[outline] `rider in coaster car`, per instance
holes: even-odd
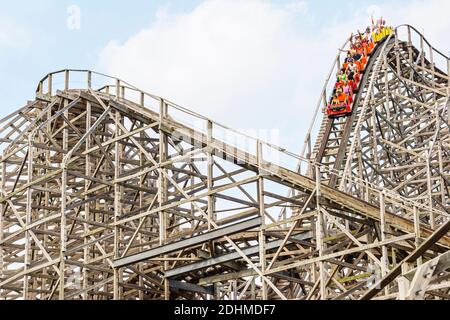
[[[363,72],[364,71],[367,64],[367,56],[365,55],[364,54],[360,60],[362,69],[361,72]]]
[[[331,105],[332,109],[334,109],[334,107],[339,105],[339,100],[336,95],[334,95],[332,100]]]
[[[347,51],[347,55],[344,61],[343,68],[345,70],[346,70],[350,62],[353,61],[352,55],[351,55],[350,51]]]
[[[341,70],[340,71],[337,77],[338,82],[343,82],[347,81],[347,75],[343,72],[345,71]]]
[[[347,96],[340,87],[339,89],[338,87],[337,92],[337,99],[338,99],[340,104],[345,104],[347,101]]]
[[[347,81],[349,82],[345,83],[344,88],[343,86],[343,91],[348,97],[352,97],[353,93],[353,91],[349,83],[351,81]]]
[[[344,82],[340,81],[336,81],[334,89],[337,90],[335,89],[342,88],[344,86]]]
[[[358,85],[361,79],[359,72],[358,74],[357,72],[354,76],[354,80],[356,84],[357,85]]]
[[[347,53],[347,54],[341,69],[337,75],[337,80],[335,84],[330,105],[331,109],[336,111],[342,109],[342,107],[349,107],[353,102],[353,96],[358,89],[361,79],[361,75],[365,70],[368,62],[368,58],[372,53],[375,47],[375,44],[394,32],[392,28],[386,26],[386,22],[382,17],[374,23],[372,16],[372,27],[368,26],[363,34],[358,30],[356,35],[352,33],[349,39],[349,50],[340,50]]]
[[[353,60],[356,61],[360,60],[361,56],[362,56],[359,52],[355,50],[353,53]]]
[[[352,61],[348,66],[347,70],[352,71],[354,73],[358,72],[358,69],[357,62]]]

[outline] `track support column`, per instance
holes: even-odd
[[[119,183],[116,182],[114,185],[114,222],[116,223],[120,219],[121,213],[122,207],[121,209],[122,188]],[[123,149],[119,141],[115,141],[115,157],[114,161],[115,165],[114,172],[114,176],[115,180],[118,179],[121,173],[121,163],[122,153]],[[114,300],[120,300],[122,297],[122,290],[120,286],[122,279],[122,268],[114,268]],[[121,230],[119,226],[115,224],[114,231],[114,255],[115,259],[120,258],[120,248]],[[119,111],[116,109],[115,116],[116,129],[115,134],[116,138],[121,135],[121,131],[119,125],[120,122],[123,126],[123,120]]]
[[[317,213],[316,222],[316,248],[321,258],[324,253],[324,243],[323,238],[325,234],[325,230],[326,226],[325,217],[322,212],[320,204],[321,196],[321,173],[320,168],[317,164],[315,167],[316,189],[316,209]],[[325,262],[321,261],[317,264],[319,265],[320,293],[321,300],[326,300],[327,298],[326,285]]]
[[[161,98],[160,105],[160,110],[159,145],[159,164],[160,168],[158,169],[159,173],[158,182],[158,199],[160,211],[159,212],[159,242],[161,246],[165,243],[167,236],[167,227],[168,219],[167,215],[165,211],[161,210],[161,208],[167,200],[167,195],[168,181],[164,174],[167,174],[167,170],[161,166],[166,161],[168,152],[168,140],[167,135],[163,132],[162,127],[163,121],[168,115],[168,107],[165,101]],[[166,277],[164,280],[164,299],[169,301],[170,297],[170,292],[169,281]],[[164,260],[163,265],[163,271],[165,272],[169,267],[169,262],[166,260]],[[164,258],[168,258],[165,255]]]
[[[257,155],[258,173],[259,177],[257,182],[257,186],[259,210],[259,214],[262,218],[262,223],[258,234],[259,250],[260,268],[263,275],[266,270],[266,252],[265,241],[266,243],[264,227],[265,215],[264,192],[264,180],[262,176],[264,174],[263,163],[263,147],[261,141],[257,140]],[[262,288],[261,292],[262,296],[261,295],[262,300],[268,300],[268,295],[267,284],[263,277],[261,280],[261,284]]]
[[[61,209],[60,232],[60,258],[59,273],[60,271],[59,280],[59,300],[65,300],[65,264],[66,242],[67,233],[66,228],[67,220],[66,215],[67,191],[68,185],[67,181],[68,179],[67,164],[63,161],[62,165],[61,184]],[[67,124],[63,124],[66,126],[63,130],[63,150],[68,150],[69,145],[68,142],[68,137],[69,133]],[[68,87],[69,77],[68,70],[65,73],[65,86]],[[69,120],[69,113],[67,109],[64,113],[65,118]],[[68,100],[64,100],[64,108],[66,108],[68,104]]]

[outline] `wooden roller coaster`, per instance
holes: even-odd
[[[297,155],[272,144],[245,135],[167,100],[143,91],[121,80],[87,70],[63,70],[49,74],[39,82],[35,99],[0,121],[0,299],[86,299],[212,299],[235,300],[262,299],[450,299],[450,163],[449,136],[450,60],[430,45],[411,25],[397,27],[370,58],[349,118],[330,119],[319,111],[328,104],[333,73],[340,67],[341,53],[336,58],[326,81],[301,153]]]

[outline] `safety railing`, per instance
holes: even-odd
[[[405,39],[409,47],[414,47],[418,49],[420,53],[420,63],[423,64],[425,59],[429,61],[433,69],[435,68],[445,73],[444,78],[446,75],[448,87],[450,87],[450,58],[446,55],[432,46],[430,42],[426,39],[422,33],[412,26],[404,24],[406,25],[401,25],[395,29],[397,39]]]

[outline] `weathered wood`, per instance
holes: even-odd
[[[314,120],[305,139],[303,158],[272,144],[254,139],[167,100],[137,89],[118,79],[82,70],[63,70],[50,74],[40,82],[34,101],[0,121],[1,170],[0,201],[0,299],[205,299],[208,294],[216,299],[358,299],[373,293],[368,280],[381,269],[381,276],[389,280],[403,277],[395,273],[408,260],[408,267],[423,266],[414,278],[411,288],[423,288],[423,298],[447,298],[448,280],[439,273],[433,281],[422,277],[431,261],[440,261],[439,270],[443,270],[450,244],[450,236],[440,228],[449,220],[450,186],[449,133],[449,77],[435,61],[440,53],[410,26],[406,26],[409,36],[407,43],[398,38],[380,44],[371,58],[357,95],[352,116],[344,119],[323,119],[316,143],[312,144]],[[266,151],[274,151],[291,160],[295,168],[267,161]],[[250,142],[250,152],[225,141],[221,131]],[[87,89],[72,88],[70,80],[77,71],[85,76]],[[381,298],[399,298],[404,292],[396,286],[385,286]],[[332,69],[321,93],[316,115],[327,102],[328,80],[333,80]],[[262,220],[250,230],[232,227],[257,216]],[[93,75],[111,83],[97,90],[92,87]],[[137,255],[142,256],[121,265],[116,262]],[[54,81],[60,74],[65,80],[61,88]],[[215,291],[199,286],[215,282]],[[334,61],[333,68],[340,68],[340,57]],[[419,44],[414,43],[413,33],[418,34]],[[192,119],[200,123],[201,130],[192,124]],[[179,246],[163,251],[175,243]]]

